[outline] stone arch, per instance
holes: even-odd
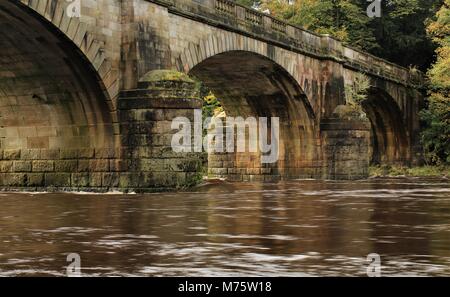
[[[280,152],[279,159],[276,163],[263,165],[259,163],[261,155],[243,154],[214,155],[212,159],[216,165],[223,168],[215,168],[216,172],[212,171],[213,175],[225,175],[230,178],[243,179],[266,179],[265,175],[269,179],[275,176],[283,178],[314,177],[319,175],[318,154],[316,144],[316,138],[315,115],[307,97],[292,74],[292,67],[286,67],[276,62],[278,54],[270,55],[257,45],[243,44],[228,41],[229,46],[221,45],[219,41],[211,36],[204,44],[197,47],[191,45],[179,60],[180,66],[184,65],[182,71],[189,73],[204,83],[221,100],[227,115],[234,117],[278,117],[280,121]],[[194,56],[198,59],[187,59],[185,55]],[[281,58],[280,63],[285,60]],[[211,46],[210,51],[206,50]]]
[[[112,66],[110,62],[107,58],[104,51],[104,42],[96,38],[95,34],[91,33],[88,25],[79,18],[75,17],[69,17],[66,12],[70,2],[63,0],[6,0],[15,4],[41,20],[43,22],[69,41],[71,41],[75,47],[82,55],[85,60],[89,62],[87,64],[96,75],[106,97],[108,105],[112,111],[114,109],[112,100],[118,96],[118,91],[113,88],[108,88],[107,82],[112,74]]]
[[[244,52],[253,54],[256,56],[261,56],[271,61],[291,80],[295,83],[302,94],[302,99],[310,117],[316,120],[316,115],[310,101],[303,90],[299,81],[297,69],[297,65],[292,59],[298,55],[289,56],[284,51],[265,42],[262,42],[256,39],[246,37],[241,35],[237,35],[230,32],[222,32],[218,34],[211,34],[197,43],[190,43],[176,59],[176,67],[178,71],[189,74],[193,68],[210,58],[221,54],[225,54],[235,52]]]
[[[176,63],[177,70],[181,72],[189,73],[192,68],[203,61],[218,54],[235,51],[240,51],[249,52],[266,57],[280,66],[296,80],[298,76],[296,63],[292,61],[296,54],[292,56],[287,56],[283,50],[265,42],[262,42],[256,39],[250,38],[230,32],[222,32],[218,34],[211,34],[201,40],[197,43],[189,43],[177,58]]]
[[[19,1],[7,0],[0,3],[0,36],[1,50],[4,54],[0,74],[0,97],[1,149],[62,149],[114,147],[113,127],[116,117],[113,112],[114,108],[110,96],[103,83],[111,67],[103,52],[101,42],[97,41],[88,31],[87,26],[76,18],[69,18],[65,12],[68,2],[56,0],[50,1]]]
[[[396,164],[403,165],[408,165],[410,160],[410,150],[409,137],[405,122],[404,122],[401,109],[395,100],[385,91],[379,88],[371,87],[368,93],[368,98],[362,102],[362,106],[370,121],[372,129],[371,134],[371,162],[375,164],[387,164],[392,165]]]

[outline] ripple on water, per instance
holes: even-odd
[[[367,253],[380,253],[382,264],[382,275],[450,275],[449,233],[450,229],[450,185],[447,180],[399,179],[375,179],[353,182],[335,182],[304,180],[266,184],[250,183],[217,183],[201,186],[182,193],[168,193],[125,195],[118,193],[100,194],[84,193],[48,194],[0,193],[0,275],[42,275],[61,276],[65,274],[67,253],[80,253],[83,274],[93,276],[160,276],[321,276],[366,275]]]

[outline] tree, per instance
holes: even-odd
[[[362,107],[362,102],[367,99],[368,95],[368,91],[370,87],[370,78],[364,74],[358,72],[354,78],[353,84],[345,86],[345,90],[346,104],[353,108],[356,111],[360,113],[364,113]]]
[[[372,48],[371,53],[406,67],[413,65],[424,71],[433,63],[433,54],[436,47],[427,36],[425,23],[427,19],[433,16],[444,0],[382,0],[382,14],[381,18],[372,18],[368,24],[375,36],[378,47]],[[359,0],[359,5],[362,9],[367,6],[366,0]]]
[[[444,0],[382,0],[382,18],[369,18],[366,13],[369,2],[365,0],[265,0],[258,1],[243,0],[238,0],[239,3],[250,6],[255,3],[259,4],[262,10],[268,9],[273,16],[283,19],[292,24],[323,34],[329,34],[343,41],[352,46],[360,48],[378,56],[407,67],[414,64],[420,69],[425,71],[433,62],[433,54],[436,47],[427,36],[425,22],[428,18],[434,15]]]
[[[428,76],[430,82],[428,102],[428,108],[421,112],[422,119],[425,121],[426,125],[422,135],[422,141],[424,148],[424,156],[427,161],[436,164],[450,164],[450,62],[450,0],[445,0],[445,2],[436,14],[436,18],[430,22],[427,28],[427,32],[434,42],[439,46],[436,51],[437,57],[436,63],[432,66],[428,72]]]
[[[430,22],[427,28],[427,33],[435,43],[439,46],[436,51],[437,61],[429,71],[428,74],[433,87],[439,90],[450,90],[450,0],[445,0],[445,2],[436,14],[436,18],[434,21]]]
[[[293,2],[286,0],[264,0],[260,2],[263,9],[268,9],[273,16],[283,19],[290,23],[321,34],[329,34],[353,46],[361,48],[365,50],[372,50],[378,47],[376,40],[371,28],[368,25],[370,20],[365,13],[365,9],[360,8],[356,0],[297,0]]]

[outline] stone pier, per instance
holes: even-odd
[[[368,171],[370,160],[370,150],[371,128],[369,120],[362,114],[358,112],[348,112],[348,106],[338,106],[331,118],[322,121],[321,126],[321,130],[323,134],[324,157],[325,163],[323,174],[324,179],[339,180],[349,180],[364,179],[368,177]]]

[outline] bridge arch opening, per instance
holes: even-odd
[[[371,134],[371,163],[375,165],[406,165],[410,159],[409,147],[407,134],[401,111],[397,104],[391,96],[385,92],[377,88],[370,88],[368,94],[368,98],[362,102],[362,106],[370,121],[372,129]]]
[[[67,149],[113,147],[112,118],[105,94],[97,74],[84,56],[70,40],[51,24],[26,6],[8,1],[1,1],[0,6],[0,131],[0,149]]]
[[[219,153],[209,154],[208,170],[211,175],[225,177],[238,180],[255,179],[269,180],[276,178],[314,177],[319,175],[320,168],[316,165],[317,157],[314,121],[314,114],[306,96],[292,76],[278,64],[265,56],[251,52],[235,50],[217,54],[204,60],[192,68],[189,74],[199,80],[218,97],[227,117],[257,118],[264,117],[269,119],[273,117],[279,118],[280,127],[279,132],[279,152],[277,161],[273,163],[262,164],[260,150],[256,154],[248,153]]]

